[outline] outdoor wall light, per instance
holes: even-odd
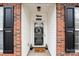
[[[37,11],[41,11],[41,7],[39,6],[37,6]]]

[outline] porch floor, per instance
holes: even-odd
[[[31,51],[30,49],[28,56],[50,56],[49,52],[50,51],[46,50],[43,52],[35,52],[35,50],[33,48]]]

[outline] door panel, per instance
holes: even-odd
[[[34,37],[35,35],[34,40],[35,43],[33,44],[38,45],[43,45],[43,39],[44,41],[43,36],[43,27],[37,26],[36,28],[35,26],[34,33]]]
[[[43,45],[43,37],[37,37],[39,38],[35,37],[35,45]]]

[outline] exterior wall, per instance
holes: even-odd
[[[75,3],[76,4],[72,3],[68,4],[70,3],[67,4],[66,3],[64,4],[59,4],[59,2],[56,6],[56,10],[57,8],[56,12],[57,16],[56,15],[57,21],[57,44],[56,55],[61,56],[65,56],[63,55],[70,56],[79,56],[79,53],[75,52],[77,53],[65,53],[65,24],[64,19],[65,21],[64,16],[64,5],[67,6],[73,6],[71,7],[79,6],[79,4]]]
[[[0,53],[0,56],[20,56],[21,54],[21,27],[20,29],[21,25],[21,4],[17,3],[19,4],[11,3],[12,4],[8,3],[0,3],[1,6],[13,6],[14,8],[14,53],[12,54],[6,54]]]
[[[31,39],[30,41],[31,36],[31,32],[30,27],[31,29],[30,22],[31,21],[30,18],[31,18],[30,15],[31,17],[29,7],[28,8],[27,4],[22,4],[21,8],[22,6],[21,11],[21,40],[22,38],[21,43],[21,50],[22,48],[21,53],[22,51],[21,55],[24,56],[28,55],[28,53],[30,49],[30,43]]]
[[[47,19],[47,25],[46,23],[47,29],[47,38],[48,36],[47,40],[47,44],[49,52],[51,56],[56,56],[56,4],[50,4],[50,5],[47,10],[48,10]]]

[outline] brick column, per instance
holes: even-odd
[[[57,52],[56,50],[58,56],[59,55],[63,55],[64,54],[64,50],[65,46],[64,48],[65,42],[64,44],[65,38],[65,37],[64,33],[65,35],[64,30],[65,32],[64,25],[64,8],[63,10],[64,7],[60,4],[56,4],[56,8],[57,12],[56,10],[57,18],[56,16],[57,20]]]

